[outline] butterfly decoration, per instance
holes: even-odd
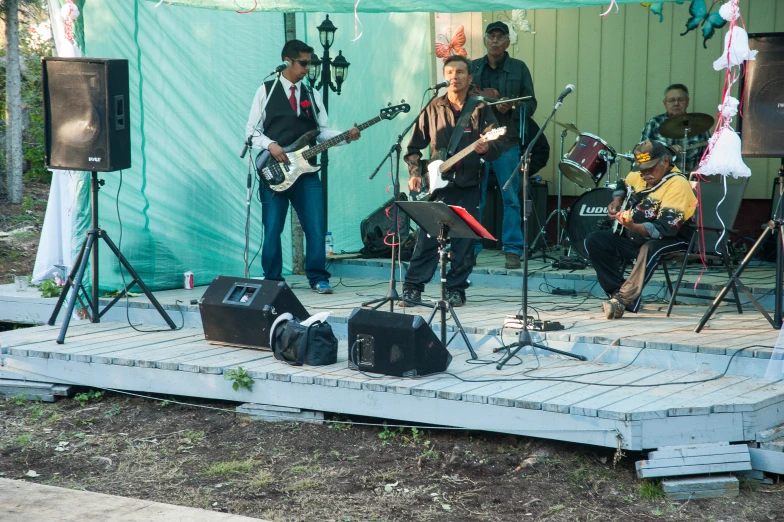
[[[644,7],[649,8],[652,14],[659,16],[659,23],[663,22],[663,12],[664,2],[646,2],[640,4]],[[683,4],[685,0],[675,0],[675,3],[679,4]]]
[[[703,47],[707,48],[706,41],[715,35],[715,30],[724,27],[726,21],[718,11],[712,12],[713,4],[709,10],[706,4],[705,0],[693,0],[689,8],[690,17],[686,24],[687,29],[681,36],[685,35],[692,30],[696,29],[700,25],[702,25]]]
[[[510,44],[514,45],[518,45],[518,33],[523,32],[529,32],[536,35],[536,31],[532,31],[532,27],[530,21],[526,20],[527,11],[524,9],[516,9],[511,11],[511,15],[508,22],[505,22],[509,29]]]
[[[441,34],[437,36],[436,47],[436,55],[445,62],[448,57],[452,55],[458,55],[467,57],[467,52],[464,47],[467,40],[465,35],[464,26],[460,25],[454,33],[451,38]],[[443,39],[448,43],[443,43],[437,39]]]

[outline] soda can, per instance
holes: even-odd
[[[194,273],[189,271],[184,273],[184,288],[187,289],[193,289],[194,287]]]

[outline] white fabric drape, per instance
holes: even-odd
[[[78,184],[83,182],[84,174],[72,171],[54,170],[53,173],[48,202],[33,272],[33,282],[39,282],[51,278],[65,266],[66,275],[72,264],[73,255],[72,250],[73,220],[79,209],[76,198]],[[61,0],[49,0],[49,10],[56,55],[62,57],[81,57],[81,52],[75,41],[70,41],[65,38],[65,29],[61,14]]]

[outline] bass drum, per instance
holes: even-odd
[[[566,221],[566,230],[572,248],[584,258],[588,260],[588,254],[585,248],[584,241],[591,232],[601,229],[608,221],[607,212],[607,207],[613,199],[613,190],[608,188],[598,188],[582,194],[571,206]]]

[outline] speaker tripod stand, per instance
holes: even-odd
[[[63,344],[69,323],[77,300],[85,307],[92,323],[100,322],[100,318],[115,304],[126,295],[136,283],[172,330],[176,329],[176,325],[164,310],[133,268],[104,230],[100,229],[98,222],[98,193],[100,186],[104,184],[104,180],[98,180],[97,171],[92,171],[91,176],[91,195],[92,217],[91,227],[88,231],[55,307],[48,324],[53,326],[70,289],[72,290],[59,336],[55,342]],[[103,310],[99,312],[99,290],[98,239],[103,239],[106,244],[125,269],[133,279]],[[88,295],[82,281],[85,274],[87,262],[92,258],[91,269],[91,283],[92,297]]]

